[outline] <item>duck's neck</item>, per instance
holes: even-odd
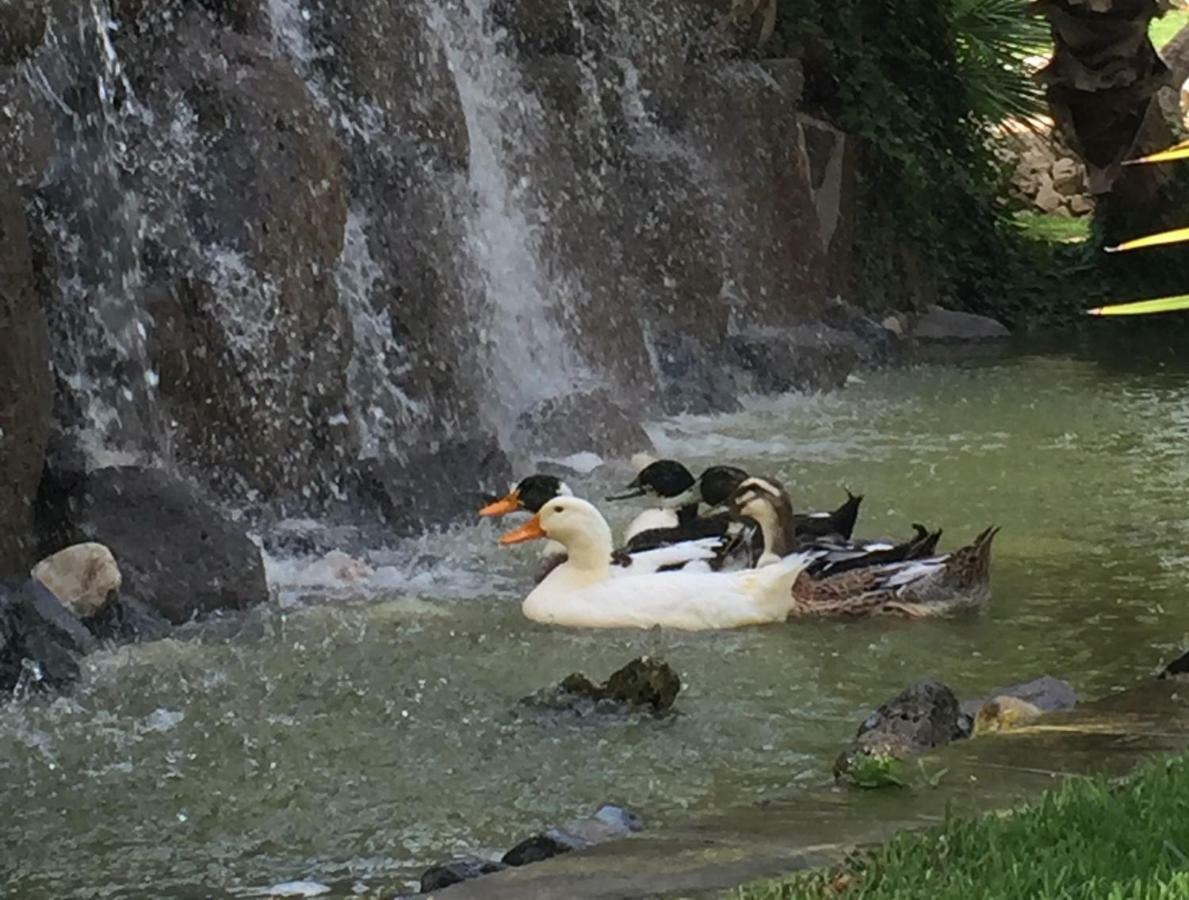
[[[693,503],[681,507],[677,509],[678,527],[690,527],[698,519],[698,503]]]
[[[755,512],[755,518],[761,529],[763,537],[765,560],[781,559],[795,551],[795,522],[791,502],[783,498],[781,500],[762,504],[760,509]]]
[[[567,568],[573,572],[579,572],[591,580],[609,577],[613,547],[611,530],[605,521],[601,521],[598,527],[575,535],[568,536],[564,542],[568,557]]]

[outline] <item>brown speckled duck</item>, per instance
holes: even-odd
[[[992,527],[981,533],[972,543],[950,554],[913,556],[926,547],[931,554],[939,532],[914,545],[911,541],[897,547],[896,552],[906,554],[900,560],[878,559],[871,564],[854,564],[842,571],[819,565],[816,576],[807,571],[798,578],[793,587],[794,601],[789,617],[862,617],[878,615],[898,615],[910,618],[936,617],[984,605],[990,596],[989,577],[992,542],[999,529]],[[751,478],[743,483],[727,503],[734,514],[756,520],[765,535],[765,553],[760,565],[782,558],[784,548],[795,546],[795,535],[792,531],[792,504],[782,486],[771,479]],[[820,560],[829,558],[826,550]]]

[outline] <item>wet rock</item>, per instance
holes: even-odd
[[[0,66],[11,66],[23,61],[33,54],[43,41],[47,23],[47,0],[6,0],[0,7]]]
[[[473,856],[458,858],[429,868],[420,877],[420,891],[426,893],[441,890],[452,885],[506,869],[508,864]]]
[[[994,697],[983,704],[974,715],[973,735],[978,736],[1000,731],[1009,730],[1032,722],[1043,716],[1043,711],[1036,705],[1012,696],[1005,695]]]
[[[31,575],[44,585],[80,619],[88,619],[101,613],[115,600],[122,581],[120,570],[111,552],[106,546],[96,543],[83,543],[68,547],[44,559],[33,568]]]
[[[974,341],[1001,338],[1010,336],[1010,331],[1001,323],[989,317],[945,309],[938,306],[933,306],[915,323],[913,334],[917,339],[929,341]]]
[[[17,187],[25,191],[36,188],[41,182],[54,150],[55,142],[53,119],[44,97],[37,92],[29,79],[12,76],[5,78],[0,72],[0,132],[6,136],[0,143],[0,181],[5,177],[5,172],[14,179]]]
[[[574,15],[575,4],[568,0],[497,0],[492,6],[492,14],[498,23],[507,28],[522,51],[532,54],[551,53],[574,54],[579,48],[579,30]]]
[[[517,867],[543,861],[571,851],[573,847],[546,834],[538,834],[523,840],[512,848],[501,858],[501,862],[507,866]]]
[[[986,704],[998,698],[1011,697],[1035,706],[1044,713],[1071,709],[1075,707],[1078,701],[1076,691],[1069,682],[1046,675],[1030,681],[999,688],[990,692],[982,697],[962,702],[961,707],[964,713],[974,715]]]
[[[854,756],[858,754],[903,759],[922,754],[956,740],[969,737],[972,729],[972,719],[961,711],[957,697],[947,685],[936,680],[914,683],[881,706],[860,725],[854,741],[835,763],[835,776],[847,771]]]
[[[570,394],[544,401],[521,416],[517,427],[535,452],[569,455],[588,451],[603,456],[624,456],[635,452],[653,450],[652,442],[638,420],[619,405],[607,390]]]
[[[332,476],[353,457],[344,409],[350,348],[346,313],[337,300],[334,270],[342,252],[347,206],[339,142],[304,81],[269,41],[229,31],[207,12],[192,7],[172,28],[146,32],[127,50],[133,87],[166,132],[171,124],[198,148],[184,185],[161,185],[149,170],[141,172],[143,193],[153,201],[152,214],[171,223],[155,231],[145,262],[145,304],[153,321],[147,347],[164,414],[176,422],[174,447],[180,460],[225,494],[241,500],[247,483],[265,499],[332,496]],[[168,172],[181,150],[167,147],[162,165]],[[179,98],[185,98],[186,118],[179,119]]]
[[[399,534],[414,534],[471,514],[481,506],[484,496],[503,493],[513,479],[509,461],[492,436],[480,435],[468,438],[445,438],[406,451],[404,457],[365,461],[357,468],[358,490],[366,501],[375,505],[388,523]]]
[[[61,690],[75,681],[79,674],[78,658],[96,649],[95,639],[82,624],[51,591],[35,579],[29,578],[21,587],[0,584],[0,693],[10,693],[24,678],[27,683]]]
[[[143,643],[162,639],[169,636],[173,630],[169,621],[147,605],[131,597],[119,597],[100,613],[83,621],[84,625],[98,641],[115,644]]]
[[[749,375],[757,393],[781,393],[797,390],[817,390],[841,387],[857,361],[858,354],[852,340],[843,333],[825,326],[806,326],[788,329],[750,328],[727,338],[727,350],[735,365]]]
[[[46,486],[43,515],[73,542],[91,539],[109,546],[123,573],[123,591],[175,624],[219,610],[241,610],[269,599],[261,554],[242,526],[232,521],[191,486],[159,470],[134,467],[114,467],[83,474],[57,474],[54,484]]]
[[[719,348],[711,347],[680,331],[666,331],[653,336],[653,352],[661,388],[659,399],[663,409],[670,414],[686,413],[700,414],[737,411],[740,407],[739,395],[740,391],[734,372],[730,368],[713,365],[710,361],[718,357]]]
[[[0,334],[4,343],[0,356],[0,458],[0,576],[26,573],[37,558],[33,528],[34,500],[42,472],[51,424],[52,396],[49,343],[45,319],[35,292],[32,260],[22,202],[12,181],[0,170]]]
[[[643,829],[643,820],[639,815],[618,805],[604,804],[590,817],[550,828],[519,843],[504,855],[502,862],[510,866],[519,866],[541,861],[571,851],[590,847],[616,839],[626,837]]]
[[[1189,651],[1186,651],[1166,665],[1160,672],[1157,677],[1160,679],[1169,679],[1174,678],[1179,679],[1189,676]]]
[[[633,660],[610,676],[604,684],[597,685],[580,672],[568,676],[556,687],[546,689],[523,699],[521,703],[533,710],[583,718],[595,715],[624,715],[640,713],[662,716],[669,712],[681,688],[680,678],[667,663],[643,657]]]

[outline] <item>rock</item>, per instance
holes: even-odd
[[[10,175],[17,187],[25,191],[37,188],[42,181],[55,147],[54,122],[45,97],[38,93],[29,79],[16,77],[5,78],[0,74],[0,131],[6,135],[0,143],[0,181]]]
[[[172,627],[168,620],[145,604],[130,597],[120,597],[99,614],[82,622],[97,640],[114,644],[143,643],[162,639],[170,635]]]
[[[904,325],[900,317],[896,315],[889,315],[882,320],[880,324],[885,330],[897,337],[904,337]]]
[[[974,716],[973,734],[977,736],[1010,729],[1035,721],[1044,713],[1036,705],[1012,696],[998,696],[984,703]]]
[[[1160,679],[1181,678],[1189,674],[1189,651],[1186,651],[1166,665],[1160,672],[1157,677]]]
[[[633,660],[612,674],[604,684],[596,685],[579,672],[567,676],[558,686],[544,690],[523,699],[521,703],[534,710],[582,718],[597,715],[617,716],[640,713],[662,716],[669,712],[681,688],[680,678],[667,663],[643,657]]]
[[[538,453],[564,456],[585,452],[592,452],[603,457],[628,455],[634,452],[653,450],[652,442],[638,420],[618,405],[607,390],[598,390],[584,393],[574,393],[544,401],[520,416],[517,424],[519,433],[524,435],[530,450]]]
[[[718,348],[713,348],[682,332],[666,330],[653,336],[653,354],[660,381],[660,402],[665,412],[672,415],[682,413],[701,414],[736,411],[740,408],[739,389],[732,371],[707,363],[718,355]]]
[[[461,515],[472,515],[483,503],[485,496],[495,494],[501,496],[513,480],[509,461],[492,436],[478,435],[470,438],[445,438],[406,450],[404,459],[365,460],[359,465],[357,490],[366,501],[377,506],[381,514],[395,532],[405,536],[453,521]]]
[[[1093,201],[1087,196],[1083,194],[1075,194],[1068,199],[1067,204],[1070,211],[1075,217],[1081,217],[1092,213],[1095,207]]]
[[[47,0],[5,0],[0,6],[0,66],[12,66],[30,57],[42,43],[46,31],[47,19]]]
[[[1076,692],[1069,682],[1046,675],[1028,682],[1011,685],[994,690],[979,698],[963,702],[961,706],[964,713],[973,715],[986,704],[998,698],[1011,697],[1034,705],[1043,712],[1051,712],[1071,709],[1075,707],[1078,701]]]
[[[421,893],[428,893],[446,888],[452,885],[506,869],[508,864],[473,856],[458,858],[429,868],[421,875],[420,886]]]
[[[33,568],[31,575],[44,585],[80,619],[92,618],[102,612],[115,600],[123,579],[118,566],[108,547],[97,543],[83,543],[68,547],[44,559]]]
[[[817,390],[841,387],[857,362],[858,354],[853,341],[843,333],[825,326],[806,326],[786,329],[750,328],[729,336],[726,343],[728,358],[751,377],[755,391],[762,393],[782,393],[795,390]]]
[[[835,775],[847,772],[854,756],[858,754],[903,759],[922,754],[956,740],[969,737],[973,726],[970,717],[961,712],[957,697],[947,685],[937,681],[926,681],[912,684],[899,694],[883,704],[862,723],[852,744],[835,762]]]
[[[1055,190],[1051,182],[1043,181],[1037,190],[1034,200],[1035,206],[1043,212],[1050,214],[1056,214],[1061,212],[1065,201],[1063,195]]]
[[[538,834],[523,840],[505,853],[501,860],[504,865],[515,867],[536,863],[571,851],[573,848],[563,841],[553,838],[546,834]]]
[[[0,584],[0,692],[11,692],[24,678],[36,685],[59,689],[67,687],[77,679],[79,674],[78,658],[96,649],[95,639],[64,604],[36,579],[28,579],[23,586],[13,589]]]
[[[1051,171],[1053,188],[1057,193],[1068,196],[1085,192],[1085,181],[1083,169],[1073,160],[1066,157],[1055,161]]]
[[[93,540],[105,544],[119,561],[124,591],[176,625],[218,610],[241,610],[269,599],[261,553],[244,530],[199,494],[195,488],[159,470],[118,466],[75,476],[73,482],[59,474],[59,483],[47,488],[45,516],[61,515],[59,526],[75,540]]]
[[[913,329],[913,336],[920,340],[933,341],[974,341],[1001,338],[1010,336],[1010,331],[1001,323],[990,317],[945,309],[937,306],[932,306],[917,320]]]
[[[33,526],[34,501],[42,473],[51,424],[52,396],[49,343],[46,322],[35,292],[32,260],[22,202],[13,182],[0,170],[0,333],[3,337],[3,349],[0,353],[0,466],[0,576],[26,573],[37,558]]]
[[[497,0],[492,5],[492,14],[497,22],[507,28],[522,51],[531,54],[560,54],[575,55],[579,49],[579,29],[574,17],[572,0]]]
[[[519,866],[541,861],[574,850],[583,849],[630,835],[643,829],[643,819],[637,814],[618,805],[604,804],[591,817],[552,827],[519,843],[504,855],[501,861],[510,866]]]

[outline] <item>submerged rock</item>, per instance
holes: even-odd
[[[100,614],[114,602],[122,582],[121,572],[110,550],[102,544],[90,542],[70,546],[44,559],[33,568],[31,575],[43,584],[69,609],[81,619],[87,619]]]
[[[605,683],[597,685],[580,672],[568,676],[557,686],[543,690],[523,699],[522,703],[532,709],[583,718],[594,715],[625,715],[639,712],[661,717],[669,712],[681,688],[680,678],[667,663],[643,657],[633,660],[610,676]]]
[[[882,705],[861,724],[852,745],[838,757],[834,769],[836,777],[847,772],[856,754],[902,759],[922,754],[956,740],[969,737],[972,730],[971,717],[961,711],[957,697],[947,685],[938,681],[925,681],[912,684]]]
[[[1162,669],[1158,675],[1158,679],[1183,678],[1189,674],[1189,651],[1186,651],[1170,662]]]
[[[21,682],[23,673],[29,670],[34,683],[56,689],[66,688],[79,677],[78,657],[91,652],[96,648],[95,638],[52,592],[36,579],[31,578],[19,587],[0,585],[0,692],[8,693]]]
[[[1030,723],[1041,717],[1044,713],[1038,706],[1022,699],[1008,695],[993,697],[982,705],[974,716],[973,735],[979,736],[994,732],[1008,730]]]
[[[135,467],[117,467],[74,476],[73,483],[52,485],[45,514],[57,519],[54,525],[71,540],[92,540],[104,543],[119,561],[124,591],[176,625],[217,610],[241,610],[269,599],[261,552],[240,526],[201,496],[195,488],[160,470]]]
[[[82,622],[96,639],[116,644],[141,643],[162,639],[170,635],[173,629],[169,621],[150,607],[132,597],[119,597],[101,613]]]
[[[1008,337],[1011,333],[1003,324],[989,317],[946,309],[939,306],[931,306],[928,310],[915,324],[913,334],[917,339],[929,341],[975,341]]]

